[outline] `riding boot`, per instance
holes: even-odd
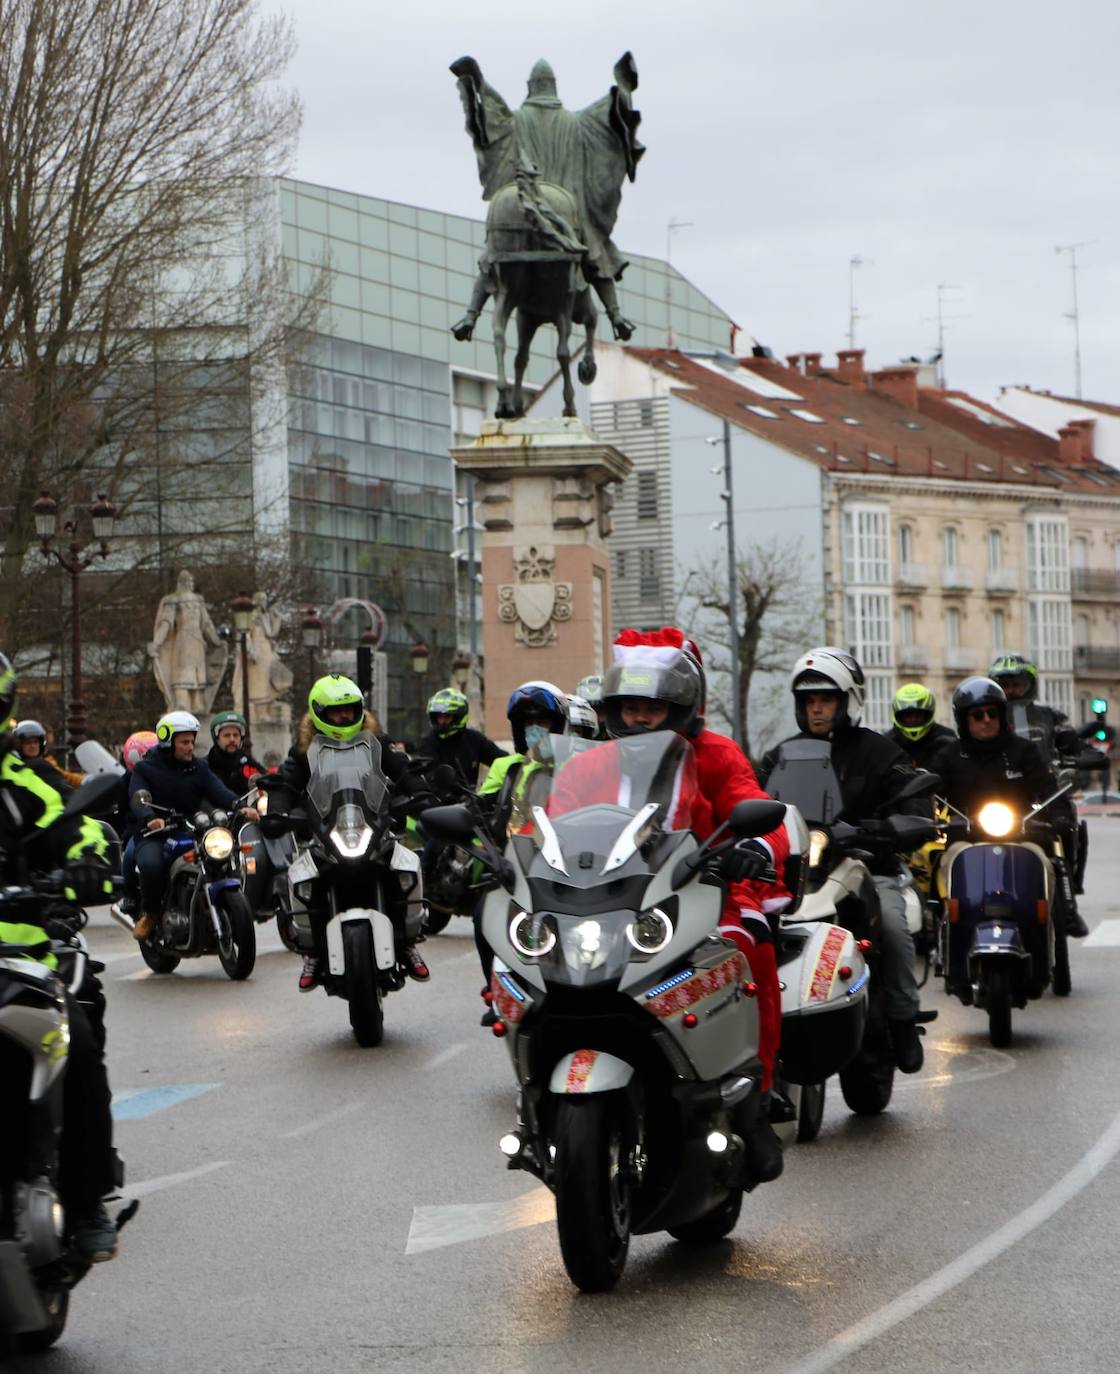
[[[1069,901],[1066,907],[1066,934],[1075,938],[1084,938],[1090,933],[1090,929],[1079,911],[1075,901]]]
[[[916,1023],[911,1020],[890,1020],[889,1027],[896,1065],[902,1073],[911,1074],[919,1072],[924,1065],[924,1051],[920,1034]]]
[[[745,1153],[744,1162],[744,1178],[751,1185],[772,1181],[780,1176],[784,1167],[783,1153],[781,1143],[770,1122],[770,1094],[763,1094],[753,1128],[744,1140]]]

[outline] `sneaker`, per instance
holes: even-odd
[[[118,1235],[116,1226],[103,1205],[99,1204],[96,1208],[77,1217],[73,1230],[73,1244],[75,1252],[88,1263],[98,1263],[112,1260],[117,1255]]]
[[[752,1184],[768,1182],[777,1179],[783,1171],[784,1165],[783,1153],[780,1141],[769,1121],[761,1115],[756,1121],[754,1129],[744,1142],[745,1148],[745,1173]]]
[[[150,938],[155,928],[155,919],[149,912],[143,912],[135,922],[132,932],[134,938],[139,941]]]
[[[924,1052],[920,1034],[914,1021],[902,1021],[890,1020],[889,1027],[896,1065],[900,1071],[906,1074],[918,1073],[924,1065]]]
[[[301,973],[298,982],[298,988],[300,992],[309,992],[319,985],[319,958],[310,955],[303,958]]]
[[[403,946],[402,955],[402,961],[406,971],[413,980],[419,982],[427,982],[430,977],[430,971],[415,945],[410,944]]]
[[[487,1028],[494,1026],[498,1019],[497,1014],[493,1009],[488,1007],[480,1019],[480,1026]]]

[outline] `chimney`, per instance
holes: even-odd
[[[1081,462],[1093,461],[1095,457],[1094,450],[1095,419],[1078,419],[1070,422],[1069,428],[1079,432],[1080,458]]]
[[[820,373],[822,365],[822,353],[819,352],[815,353],[807,353],[804,355],[806,375],[815,375]]]
[[[1077,463],[1081,461],[1082,451],[1082,434],[1077,422],[1073,422],[1060,428],[1058,432],[1059,450],[1059,459],[1065,463]]]
[[[849,349],[837,351],[838,371],[841,379],[857,387],[863,387],[866,382],[863,363],[865,350],[861,349]]]
[[[889,396],[905,407],[916,410],[918,406],[918,368],[914,365],[905,365],[880,370],[871,374],[869,380],[873,389]]]
[[[786,356],[786,363],[789,368],[804,375],[803,362],[804,355],[795,353]]]

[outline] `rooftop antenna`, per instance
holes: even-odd
[[[855,302],[855,271],[860,267],[873,265],[873,261],[864,259],[857,254],[849,259],[849,316],[848,343],[849,349],[855,349],[856,327],[856,322],[861,317]]]
[[[692,227],[694,222],[677,220],[671,217],[667,224],[666,241],[666,285],[665,289],[666,307],[666,347],[670,349],[674,347],[671,316],[672,296],[672,273],[671,260],[672,238],[675,231],[688,227]]]
[[[1079,319],[1079,305],[1077,279],[1078,270],[1077,255],[1078,250],[1097,241],[1082,241],[1067,245],[1055,245],[1056,254],[1069,253],[1070,262],[1072,293],[1072,310],[1066,313],[1066,317],[1072,321],[1074,328],[1075,354],[1075,392],[1077,400],[1082,398],[1082,376]]]
[[[945,334],[946,326],[953,321],[970,317],[966,315],[956,315],[948,316],[943,312],[948,293],[964,289],[958,285],[950,283],[939,283],[936,289],[937,311],[935,317],[922,317],[927,320],[936,320],[938,328],[937,342],[938,388],[945,389],[947,385],[945,366]],[[950,298],[949,304],[957,303]]]

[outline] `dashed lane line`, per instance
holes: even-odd
[[[219,1087],[217,1083],[182,1084],[164,1085],[144,1089],[124,1090],[114,1094],[112,1101],[112,1115],[115,1122],[140,1120]]]

